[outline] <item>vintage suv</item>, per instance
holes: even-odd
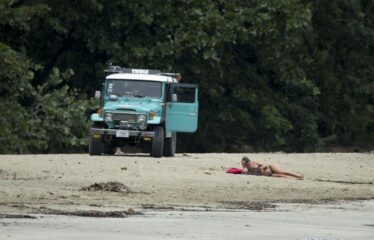
[[[95,113],[91,115],[92,126],[90,130],[89,155],[114,154],[118,147],[122,147],[126,144],[147,148],[152,157],[174,156],[175,154],[177,139],[177,132],[187,132],[191,133],[197,131],[198,113],[198,88],[196,84],[192,84],[178,83],[182,75],[174,73],[163,73],[159,70],[137,69],[124,68],[110,65],[107,70],[102,92],[98,91],[95,92],[95,97],[101,99],[100,109]]]

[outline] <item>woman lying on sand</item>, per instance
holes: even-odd
[[[241,162],[243,167],[243,173],[246,174],[261,176],[278,177],[286,178],[290,178],[302,180],[303,179],[303,175],[287,172],[281,169],[279,165],[277,164],[271,164],[267,165],[258,162],[252,161],[247,157],[243,157]]]

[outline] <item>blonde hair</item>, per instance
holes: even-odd
[[[247,157],[245,155],[242,159],[242,161],[246,162],[246,163],[250,162],[250,159]]]

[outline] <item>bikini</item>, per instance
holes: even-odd
[[[261,176],[261,170],[260,166],[258,166],[255,162],[249,161],[247,162],[252,166],[255,164],[259,167],[251,167],[250,170],[248,168],[248,174],[257,176]]]
[[[249,171],[249,173],[250,175],[261,176],[261,169],[262,168],[259,167],[251,169],[251,171]]]

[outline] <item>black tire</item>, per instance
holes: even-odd
[[[91,130],[90,133],[89,151],[89,155],[96,155],[107,154],[112,155],[115,153],[116,149],[116,147],[102,141],[102,137],[100,136],[96,138],[92,132]],[[102,128],[102,126],[98,123],[93,123],[92,127],[95,128]]]
[[[90,132],[89,152],[89,155],[101,155],[102,151],[102,142],[101,137],[97,138],[96,139],[91,131]]]
[[[166,157],[174,157],[175,155],[177,140],[177,136],[176,132],[173,132],[171,138],[165,138],[164,143],[164,150],[163,155]]]
[[[153,157],[162,157],[164,148],[164,131],[163,127],[159,126],[156,126],[154,129],[155,134],[152,140],[151,153],[149,154]]]
[[[104,154],[113,155],[114,155],[116,151],[116,147],[106,143],[102,143],[102,151]]]

